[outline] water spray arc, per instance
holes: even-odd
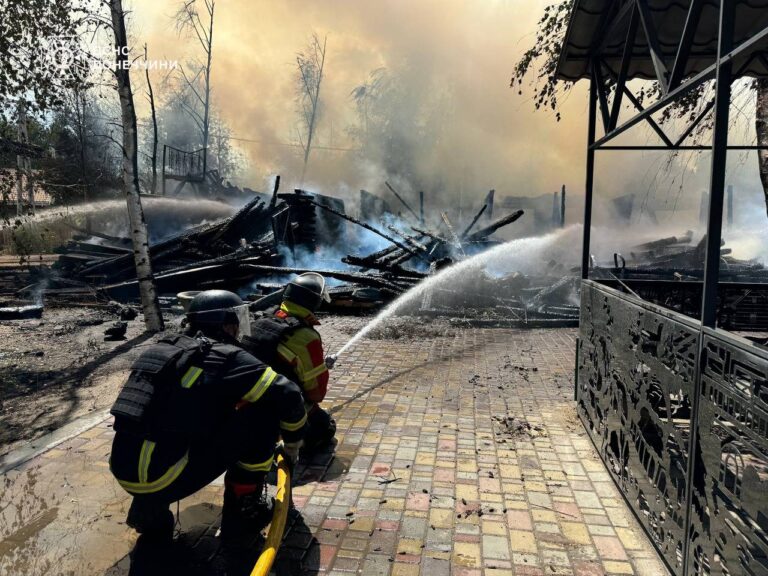
[[[435,275],[419,283],[392,302],[373,319],[354,335],[336,352],[329,357],[332,364],[343,354],[388,319],[394,316],[409,304],[414,304],[437,288],[450,286],[454,288],[473,271],[480,271],[490,266],[496,270],[517,267],[520,260],[530,260],[561,242],[563,238],[580,232],[580,227],[573,226],[541,237],[519,239],[506,242],[442,270]]]

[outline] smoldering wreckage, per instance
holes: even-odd
[[[318,272],[330,280],[331,302],[324,307],[327,312],[347,314],[373,313],[441,270],[502,243],[493,234],[525,216],[521,209],[493,218],[493,190],[466,227],[458,230],[445,211],[425,218],[423,198],[415,211],[389,183],[385,183],[404,209],[396,214],[382,198],[360,190],[359,217],[350,216],[342,199],[302,190],[281,193],[279,176],[270,195],[228,187],[221,195],[231,200],[249,198],[232,216],[186,228],[153,243],[149,248],[162,307],[177,308],[190,291],[220,288],[238,292],[251,301],[255,311],[278,303],[284,284],[297,273]],[[77,228],[74,237],[59,248],[53,262],[29,266],[34,257],[21,258],[20,265],[0,268],[0,286],[5,304],[0,304],[0,320],[41,317],[45,305],[92,305],[109,307],[120,319],[105,331],[106,338],[121,338],[129,321],[135,318],[139,292],[130,239]],[[578,325],[578,269],[572,262],[541,261],[537,275],[514,271],[497,274],[483,268],[460,286],[439,286],[426,292],[406,313],[426,319],[441,316],[459,324],[533,327]],[[616,252],[611,263],[592,262],[593,274],[602,275],[620,288],[656,301],[655,284],[693,279],[699,266],[703,240],[694,243],[691,232],[638,245],[625,255]],[[766,276],[763,265],[734,259],[724,247],[721,255],[732,276]],[[377,249],[373,251],[360,237],[377,238]],[[743,297],[735,306],[746,310]],[[634,290],[624,283],[631,280]]]
[[[393,215],[385,201],[365,191],[360,192],[360,218],[348,215],[344,200],[301,190],[280,193],[278,177],[271,195],[251,192],[250,198],[233,216],[194,226],[155,242],[150,249],[156,285],[164,307],[178,306],[178,294],[194,290],[221,288],[238,292],[253,302],[252,309],[265,308],[277,302],[284,284],[296,273],[319,272],[331,281],[331,301],[326,307],[328,312],[357,314],[376,311],[441,269],[502,243],[492,235],[521,218],[525,212],[519,209],[494,219],[491,194],[466,228],[458,231],[446,213],[427,219],[422,205],[418,215],[388,183],[408,214]],[[0,309],[0,318],[39,317],[45,305],[101,304],[124,310],[138,301],[139,293],[130,239],[78,228],[71,240],[57,250],[59,256],[51,265],[21,266],[5,270],[2,284],[15,305]],[[430,292],[411,313],[426,316],[460,316],[480,323],[513,322],[525,325],[546,324],[569,325],[578,321],[578,307],[568,302],[576,288],[576,280],[560,263],[550,262],[541,276],[478,274],[469,289],[440,288]],[[373,243],[356,241],[362,236],[377,238],[376,251],[364,251]],[[323,257],[332,253],[336,261]],[[322,267],[305,267],[308,262]],[[440,222],[435,227],[427,220]]]

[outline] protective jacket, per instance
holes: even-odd
[[[189,462],[190,448],[222,427],[227,420],[250,404],[256,403],[279,417],[280,432],[286,444],[296,442],[302,437],[307,418],[300,390],[297,385],[283,377],[239,347],[210,340],[200,336],[175,335],[161,340],[147,350],[135,361],[130,375],[111,410],[115,418],[115,437],[110,463],[111,469],[121,486],[134,495],[156,493],[170,486],[182,473]],[[271,452],[268,462],[238,462],[245,470],[268,469],[271,462]]]
[[[245,337],[242,343],[247,350],[282,374],[298,383],[308,404],[318,404],[323,401],[327,392],[329,377],[321,336],[314,328],[319,322],[312,312],[302,306],[286,301],[278,308],[273,308],[255,317],[251,327],[251,336]]]

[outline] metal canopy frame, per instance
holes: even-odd
[[[592,219],[595,155],[599,151],[622,150],[711,150],[711,156],[706,248],[702,286],[700,323],[679,318],[680,325],[690,323],[692,332],[697,334],[695,365],[690,376],[691,424],[685,478],[691,481],[701,469],[693,455],[700,442],[700,403],[711,403],[711,399],[702,398],[703,383],[711,366],[704,366],[705,348],[723,339],[721,329],[715,332],[725,183],[726,156],[729,150],[760,150],[768,146],[728,145],[728,133],[732,82],[741,76],[755,58],[768,64],[762,43],[768,42],[768,26],[734,45],[734,31],[737,0],[720,0],[716,55],[710,65],[686,78],[684,73],[706,0],[691,0],[678,46],[672,62],[669,56],[665,59],[658,45],[658,35],[646,0],[629,0],[623,4],[615,3],[601,15],[601,22],[589,58],[589,97],[583,245],[581,271],[583,280],[589,280],[591,223]],[[714,97],[674,140],[651,116],[687,95],[707,81],[714,81]],[[659,99],[646,107],[627,87],[632,58],[650,59],[660,90]],[[642,122],[647,123],[660,139],[661,144],[641,146],[611,144],[615,138]],[[619,65],[614,70],[607,63],[602,51],[617,30],[627,30]],[[695,129],[709,113],[714,113],[711,146],[684,144]],[[674,573],[687,574],[700,573],[695,566],[695,554],[689,533],[684,540],[681,565],[675,571],[662,552],[662,557]],[[695,488],[686,491],[683,526],[690,530],[697,519],[693,510]],[[583,369],[599,356],[582,353],[583,341],[577,348],[577,365]],[[638,112],[619,125],[619,114],[625,98]],[[640,55],[632,54],[638,34],[644,34],[648,48]],[[585,308],[591,301],[582,299],[582,322],[590,323],[591,318]],[[582,294],[593,290],[594,282],[582,282]],[[604,135],[597,137],[598,123]],[[577,372],[577,388],[581,381]]]
[[[601,31],[590,57],[590,89],[588,123],[588,138],[584,234],[582,258],[582,279],[588,279],[590,260],[590,240],[595,157],[596,151],[635,150],[680,151],[712,151],[703,301],[701,320],[704,326],[713,328],[715,323],[716,294],[719,277],[719,261],[725,180],[726,155],[729,150],[761,150],[767,146],[728,145],[728,131],[731,84],[755,58],[766,59],[765,54],[759,51],[760,43],[768,41],[768,26],[735,46],[733,39],[735,6],[739,0],[720,0],[720,16],[717,43],[717,55],[712,63],[700,72],[688,78],[683,77],[705,0],[691,0],[674,61],[665,60],[659,47],[658,38],[647,0],[629,0],[613,10],[607,10],[602,17]],[[714,79],[714,97],[674,141],[651,116],[689,94],[704,83]],[[629,68],[633,58],[651,59],[661,97],[645,107],[627,85]],[[647,123],[660,139],[661,145],[611,145],[618,136],[642,122]],[[615,70],[604,60],[602,52],[614,32],[626,25],[626,33],[620,66]],[[715,117],[711,145],[684,144],[695,129],[712,111]],[[638,112],[619,125],[619,115],[625,98]],[[644,34],[649,50],[641,55],[633,54],[637,34]],[[598,116],[603,132],[602,137],[597,137]],[[733,62],[738,58],[743,59],[741,66],[735,70]]]

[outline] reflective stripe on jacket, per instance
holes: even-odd
[[[221,426],[239,406],[248,403],[261,403],[277,413],[286,443],[303,437],[306,414],[301,393],[297,385],[283,377],[248,353],[238,348],[214,344],[201,366],[190,366],[179,378],[176,386],[199,391],[199,407],[192,407],[201,417],[199,428],[202,435]],[[189,460],[189,448],[194,439],[179,435],[143,436],[117,429],[110,459],[110,468],[121,486],[131,494],[149,494],[159,492],[171,485],[183,472]],[[163,419],[168,414],[155,414],[155,418]]]
[[[276,315],[284,317],[290,315],[303,321],[306,325],[291,332],[277,347],[277,353],[278,359],[290,366],[296,380],[302,388],[306,400],[315,404],[322,402],[327,392],[329,377],[329,372],[325,362],[325,355],[320,334],[312,326],[319,323],[312,313],[305,308],[290,302],[283,302]]]

